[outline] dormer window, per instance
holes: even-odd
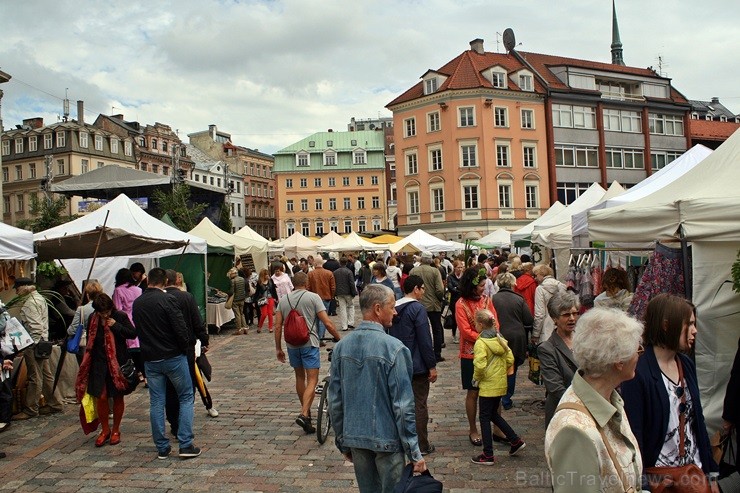
[[[425,80],[424,91],[425,94],[431,94],[437,91],[438,87],[438,82],[436,77],[428,79]]]
[[[694,112],[692,112],[691,115],[691,119],[698,120],[699,118],[699,117],[698,113]]]
[[[358,149],[353,152],[353,163],[359,165],[363,165],[367,163],[366,152],[367,151],[360,149]]]
[[[723,122],[727,122],[727,117],[725,115],[721,115],[720,117],[720,121]]]
[[[333,146],[333,140],[327,140],[326,144],[328,148]]]
[[[309,157],[308,153],[304,152],[300,152],[296,154],[296,165],[299,167],[305,167],[309,166]]]
[[[507,74],[505,70],[495,68],[491,69],[489,78],[494,88],[506,89],[507,87],[506,78],[507,80]]]
[[[519,75],[519,81],[518,86],[524,91],[533,91],[533,78],[531,74],[524,73]]]
[[[336,152],[332,151],[326,151],[323,156],[324,158],[324,165],[327,166],[336,166]]]
[[[309,141],[309,147],[311,148],[315,147],[315,141]]]

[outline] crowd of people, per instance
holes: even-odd
[[[719,491],[718,466],[712,457],[691,350],[697,337],[695,308],[679,296],[660,294],[649,302],[644,321],[627,315],[631,294],[623,272],[614,267],[603,274],[603,293],[585,303],[545,265],[535,265],[527,255],[501,254],[451,259],[425,251],[416,256],[362,257],[329,255],[297,259],[275,258],[268,268],[253,272],[238,261],[227,273],[236,334],[248,334],[250,329],[273,331],[277,360],[293,368],[297,401],[295,422],[306,434],[315,432],[311,413],[321,364],[320,349],[331,338],[335,343],[328,389],[330,414],[337,448],[353,464],[360,492],[392,492],[407,461],[418,474],[428,468],[424,457],[437,451],[427,427],[435,405],[429,402],[430,387],[439,379],[438,364],[453,357],[446,349],[444,329],[450,329],[459,361],[460,386],[465,396],[460,408],[467,418],[469,444],[483,449],[470,459],[477,465],[495,465],[493,441],[505,443],[513,457],[526,448],[525,439],[510,426],[505,413],[517,405],[515,398],[517,371],[530,358],[539,358],[543,392],[546,461],[555,491],[592,491],[584,486],[595,484],[598,491],[653,490],[680,482],[687,475],[706,482],[706,491]],[[67,330],[71,336],[80,323],[86,330],[77,355],[81,365],[75,388],[79,401],[86,393],[96,399],[101,428],[95,446],[120,444],[124,397],[130,389],[121,369],[131,359],[149,391],[152,435],[160,459],[171,454],[170,437],[178,437],[181,458],[198,457],[192,430],[197,339],[204,354],[208,348],[208,332],[191,294],[181,289],[185,281],[177,272],[154,268],[147,274],[136,264],[118,272],[111,297],[96,280],[88,282]],[[29,373],[27,399],[16,420],[61,411],[61,404],[52,391],[48,361],[27,350],[23,357]],[[31,279],[17,279],[16,289],[27,296],[20,318],[36,341],[48,338],[46,301],[34,291]],[[736,429],[739,376],[737,357],[723,415],[727,433]],[[306,342],[289,344],[283,335],[296,323],[295,311],[306,326]],[[47,406],[38,408],[42,392]],[[359,298],[359,317],[355,312],[355,298]],[[210,406],[208,413],[215,418],[219,413]]]

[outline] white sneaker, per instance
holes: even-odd
[[[457,336],[453,337],[453,344],[459,344],[459,338],[460,337]]]
[[[218,411],[215,408],[211,407],[213,408],[207,409],[207,411],[208,415],[213,418],[217,417],[219,415]]]

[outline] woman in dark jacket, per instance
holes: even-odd
[[[700,466],[705,473],[717,472],[718,468],[712,457],[710,443],[703,415],[694,362],[684,354],[693,346],[696,335],[695,316],[692,306],[685,299],[669,294],[660,294],[651,300],[647,307],[645,315],[645,351],[638,361],[635,378],[622,384],[622,394],[626,413],[642,454],[643,468],[649,477],[648,468],[679,466],[693,463]],[[643,488],[648,489],[647,478],[643,482]]]
[[[452,323],[451,330],[454,344],[459,344],[459,339],[457,333],[457,324],[455,320],[455,308],[457,301],[461,296],[459,287],[462,274],[464,270],[464,263],[460,260],[455,260],[453,263],[453,271],[447,278],[447,288],[450,294],[450,298],[448,307],[450,314]]]
[[[273,320],[275,305],[277,298],[277,291],[267,269],[261,269],[255,291],[254,297],[259,308],[260,314],[257,326],[257,331],[259,334],[266,317],[268,320],[268,328],[269,332],[273,333]]]
[[[136,332],[126,313],[116,310],[111,298],[106,293],[100,293],[93,301],[92,307],[94,311],[89,318],[86,350],[78,374],[75,387],[77,399],[81,402],[86,392],[97,399],[97,410],[101,425],[101,432],[94,444],[101,448],[109,439],[112,446],[120,443],[120,426],[124,410],[124,397],[128,392],[128,383],[120,368],[129,358],[126,340],[136,338]],[[109,398],[113,398],[113,428],[109,427]]]
[[[507,410],[513,406],[512,399],[515,390],[516,378],[516,370],[526,359],[527,331],[531,329],[533,322],[533,316],[524,298],[513,290],[518,282],[514,275],[507,273],[498,275],[496,281],[500,289],[492,298],[494,306],[498,315],[498,320],[501,334],[506,339],[515,359],[514,364],[514,373],[508,376],[507,382],[508,386],[507,392],[502,399],[502,406]]]

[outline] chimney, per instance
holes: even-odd
[[[210,124],[208,127],[209,132],[211,139],[215,141],[216,139],[217,126],[214,124]]]
[[[712,97],[711,103],[712,102],[714,104],[719,104],[719,98],[717,97]]]
[[[84,124],[84,103],[82,100],[78,100],[77,103],[77,115],[78,123],[80,124]]]
[[[23,126],[28,126],[33,129],[38,129],[43,127],[44,125],[43,118],[39,117],[33,117],[35,118],[25,119],[23,121]]]
[[[470,42],[470,46],[472,51],[474,51],[479,54],[484,54],[484,45],[483,47],[484,40],[479,38],[477,38],[471,41]]]
[[[110,118],[114,119],[118,119],[123,121],[124,119],[124,115],[122,114],[117,114],[115,115],[111,115]]]

